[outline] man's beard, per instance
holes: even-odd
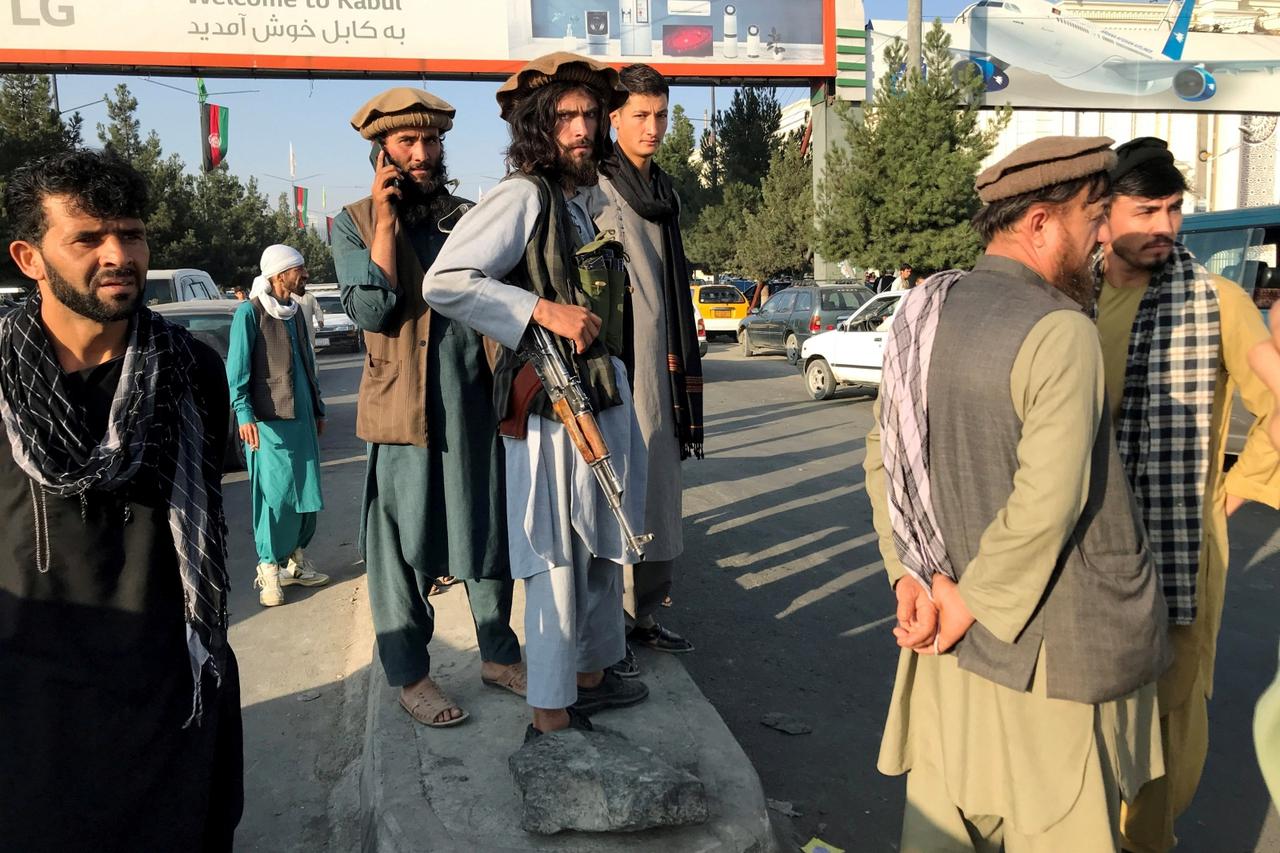
[[[598,165],[594,157],[590,155],[581,159],[574,157],[570,150],[562,148],[559,158],[560,176],[563,181],[571,184],[575,187],[584,187],[597,185],[599,179]]]
[[[58,272],[54,266],[46,261],[45,268],[54,297],[69,310],[96,322],[107,323],[128,319],[136,313],[142,303],[143,281],[135,269],[124,269],[102,270],[96,273],[90,283],[89,292],[83,292]],[[131,274],[135,284],[134,295],[105,301],[98,296],[98,285],[100,280],[124,277]]]
[[[1075,301],[1087,312],[1092,312],[1096,297],[1096,285],[1091,258],[1086,258],[1084,262],[1073,267],[1064,262],[1060,264],[1058,269],[1050,282],[1053,286]]]
[[[444,188],[448,178],[443,150],[439,160],[424,183],[420,183],[406,174],[400,185],[401,197],[397,204],[399,219],[409,225],[418,225],[439,218],[442,205],[441,197],[447,195]]]

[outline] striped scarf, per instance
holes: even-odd
[[[929,591],[936,572],[956,579],[955,569],[950,562],[932,503],[930,478],[929,417],[927,386],[933,347],[941,310],[950,288],[966,274],[962,271],[948,270],[932,276],[905,295],[885,340],[881,388],[880,425],[883,461],[886,475],[890,519],[895,547],[904,568]]]
[[[1196,618],[1197,580],[1203,534],[1203,512],[1209,464],[1210,427],[1220,358],[1220,320],[1217,292],[1210,275],[1179,242],[1162,271],[1153,277],[1138,307],[1129,344],[1123,397],[1116,426],[1118,448],[1137,499],[1160,572],[1171,623],[1189,626]]]
[[[195,366],[189,333],[142,309],[131,322],[130,336],[104,437],[91,435],[82,415],[68,398],[64,373],[39,321],[41,294],[35,293],[21,309],[0,318],[0,415],[11,445],[14,460],[43,494],[84,499],[88,490],[113,491],[123,488],[145,469],[160,480],[161,494],[168,494],[168,518],[183,588],[187,647],[194,685],[192,712],[184,727],[202,719],[202,675],[207,667],[219,684],[226,646],[228,580],[226,570],[217,449],[205,446],[205,408],[192,382]],[[38,570],[48,571],[47,545],[37,549]]]

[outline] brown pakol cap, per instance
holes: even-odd
[[[351,119],[351,126],[367,140],[397,129],[436,127],[442,134],[451,129],[456,111],[452,105],[424,90],[408,87],[395,87],[375,96],[360,108]]]
[[[567,52],[556,52],[532,60],[505,81],[496,94],[502,119],[508,120],[512,111],[519,102],[540,87],[554,81],[563,81],[583,84],[595,90],[604,102],[606,111],[611,111],[619,107],[626,101],[628,94],[615,69],[587,57]]]
[[[1048,136],[1038,139],[1017,148],[1007,156],[978,175],[975,185],[980,199],[986,203],[1020,195],[1111,169],[1116,161],[1116,154],[1110,149],[1115,140],[1105,137]]]

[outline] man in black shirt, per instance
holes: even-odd
[[[39,285],[24,306],[0,319],[0,537],[0,848],[25,851],[229,851],[244,799],[237,662],[227,644],[227,588],[220,479],[228,416],[227,391],[219,356],[141,305],[149,255],[142,215],[147,203],[145,181],[114,155],[74,150],[17,169],[6,188],[5,201],[15,237],[8,250],[21,271]]]

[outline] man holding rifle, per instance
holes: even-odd
[[[462,220],[424,278],[424,297],[433,310],[473,328],[501,345],[494,358],[495,400],[505,447],[511,576],[525,579],[528,696],[534,715],[525,739],[568,727],[591,729],[590,713],[642,702],[649,692],[641,682],[623,680],[605,669],[623,656],[622,565],[639,559],[645,532],[626,529],[643,521],[645,450],[635,419],[622,357],[627,351],[619,244],[594,238],[598,165],[610,149],[604,116],[627,98],[616,71],[586,58],[558,52],[532,61],[506,82],[497,93],[502,117],[510,123],[509,176]]]

